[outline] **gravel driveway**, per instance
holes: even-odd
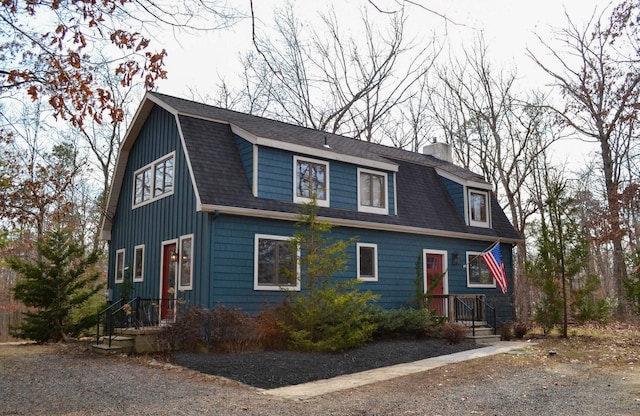
[[[616,367],[603,367],[576,359],[564,359],[559,351],[557,356],[549,357],[544,346],[534,348],[531,355],[498,355],[447,366],[426,372],[302,401],[294,401],[266,396],[258,389],[219,377],[206,375],[155,361],[149,358],[102,357],[68,346],[29,346],[13,347],[1,346],[0,351],[0,415],[104,415],[108,414],[165,415],[490,415],[640,415],[640,375],[634,363],[625,363]]]

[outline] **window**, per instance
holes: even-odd
[[[289,237],[262,235],[256,235],[255,239],[254,290],[276,290],[285,289],[300,290],[299,275],[299,269],[297,263],[298,253],[293,252],[293,247]]]
[[[144,245],[137,245],[134,250],[134,271],[133,282],[142,282],[144,278],[143,273],[144,275]]]
[[[489,215],[488,206],[489,196],[488,192],[475,190],[469,190],[469,225],[481,227],[489,227]]]
[[[134,174],[134,189],[133,206],[134,208],[169,195],[173,193],[174,177],[174,163],[175,153],[170,154],[138,170]]]
[[[180,263],[179,276],[179,290],[192,290],[192,276],[193,254],[193,235],[188,235],[180,237],[179,259]]]
[[[495,288],[496,284],[489,270],[480,256],[481,253],[477,252],[467,252],[467,275],[468,287]]]
[[[317,160],[294,157],[294,202],[299,203],[303,203],[310,202],[315,193],[315,195],[318,206],[329,206],[329,167],[328,163]]]
[[[120,249],[116,251],[115,270],[115,283],[122,283],[124,279],[125,265],[125,249]]]
[[[357,273],[358,279],[366,281],[378,281],[377,258],[377,244],[357,243],[357,256],[358,260],[357,267]]]
[[[360,211],[376,213],[387,214],[388,212],[386,197],[386,191],[387,187],[386,180],[387,176],[383,173],[361,169],[358,169],[358,194],[359,196],[358,207]]]

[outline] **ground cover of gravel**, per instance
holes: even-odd
[[[86,351],[86,346],[60,345],[0,346],[0,416],[67,415],[145,415],[314,416],[336,415],[345,416],[446,415],[623,416],[640,414],[640,332],[637,327],[610,327],[602,329],[569,331],[573,335],[567,340],[554,337],[536,337],[531,347],[513,354],[502,354],[449,365],[403,377],[303,400],[289,400],[268,395],[262,390],[222,377],[207,375],[162,361],[162,356],[123,357],[118,355],[105,358]]]
[[[256,387],[268,389],[308,382],[397,364],[410,362],[477,348],[477,344],[468,342],[450,345],[439,339],[420,339],[418,340],[399,340],[374,342],[360,348],[338,353],[320,353],[285,351],[277,351],[236,354],[179,352],[174,355],[173,360],[175,364],[207,374],[222,376]]]

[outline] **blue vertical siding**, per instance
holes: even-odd
[[[120,284],[114,284],[114,266],[116,249],[125,249],[125,266],[133,271],[134,246],[144,244],[144,282],[134,282],[134,296],[149,298],[157,298],[160,293],[161,259],[162,242],[178,238],[182,235],[194,234],[194,250],[205,249],[208,253],[208,214],[196,212],[196,200],[175,119],[172,115],[156,106],[152,111],[130,152],[123,182],[118,201],[117,214],[113,220],[112,234],[109,246],[109,269],[108,284],[114,291],[114,300],[120,297]],[[174,194],[139,207],[132,209],[133,184],[133,172],[138,169],[175,150],[174,181]],[[189,304],[202,304],[207,302],[206,295],[209,290],[209,281],[199,277],[207,274],[208,265],[204,256],[194,256],[193,273],[193,290],[180,293],[179,297]]]

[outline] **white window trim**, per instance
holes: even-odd
[[[144,265],[145,245],[143,244],[141,245],[136,245],[134,248],[134,258],[133,277],[132,281],[135,282],[143,282],[144,280]],[[143,250],[142,251],[142,256],[141,273],[140,278],[136,278],[137,262],[137,256],[136,254],[139,249]]]
[[[448,283],[448,251],[444,250],[432,249],[423,249],[422,257],[423,269],[423,287],[426,294],[427,288],[427,268],[426,255],[429,254],[442,255],[443,261],[442,265],[443,271],[442,286],[443,284],[443,294],[449,294]],[[468,275],[467,280],[468,282]]]
[[[481,262],[481,264],[484,264],[482,258],[479,256],[483,253],[480,252],[468,251],[465,254],[465,262],[467,278],[467,287],[472,288],[496,288],[496,283],[492,276],[492,284],[486,284],[470,283],[470,268],[468,263],[470,255],[471,256],[475,257],[475,261]]]
[[[369,282],[378,282],[378,253],[377,244],[367,243],[362,243],[358,242],[356,245],[356,258],[357,276],[358,280]],[[360,249],[364,247],[367,248],[374,248],[374,255],[373,259],[374,263],[373,268],[373,276],[362,276],[360,268]]]
[[[259,284],[258,274],[259,266],[259,240],[262,239],[286,241],[291,241],[293,237],[262,234],[255,234],[254,245],[254,290],[259,291],[300,291],[300,250],[296,254],[296,268],[297,282],[295,286],[286,286],[264,285]]]
[[[132,209],[140,207],[161,199],[173,195],[175,191],[176,181],[175,173],[176,171],[176,166],[175,151],[174,151],[134,171],[133,176],[132,199]],[[155,181],[155,165],[161,162],[174,158],[173,169],[173,184],[170,191],[154,197]],[[149,199],[136,204],[136,176],[141,172],[146,170],[151,169],[151,195]]]
[[[297,195],[298,179],[298,172],[297,165],[299,161],[323,165],[325,166],[325,193],[326,199],[316,199],[316,204],[321,207],[330,207],[330,170],[329,162],[305,157],[294,156],[293,161],[293,201],[296,203],[308,203],[312,201],[312,198],[302,197]]]
[[[117,285],[119,283],[123,283],[124,279],[124,275],[126,268],[126,257],[125,253],[126,253],[125,249],[118,249],[117,251],[116,249],[115,262],[115,268],[114,281]],[[122,265],[121,274],[122,278],[118,280],[118,257],[121,253],[122,255]]]
[[[180,236],[179,241],[177,245],[179,256],[177,278],[178,279],[177,286],[179,291],[193,290],[194,272],[193,274],[194,250],[194,234],[188,234],[186,235]],[[182,245],[183,241],[191,238],[191,246],[190,269],[191,273],[190,284],[183,286],[182,283],[182,253]]]
[[[470,226],[486,228],[490,228],[491,224],[491,211],[490,206],[491,202],[489,192],[484,190],[477,189],[467,188],[467,192],[465,192],[465,197],[466,215]],[[486,204],[486,215],[487,221],[476,221],[472,220],[471,215],[471,193],[481,194],[485,196]]]
[[[357,195],[358,211],[371,213],[388,215],[389,209],[388,181],[388,177],[387,173],[363,168],[358,168],[357,173]],[[383,177],[384,181],[383,188],[384,186],[384,200],[385,204],[384,208],[361,205],[361,173],[366,173],[374,175]]]

